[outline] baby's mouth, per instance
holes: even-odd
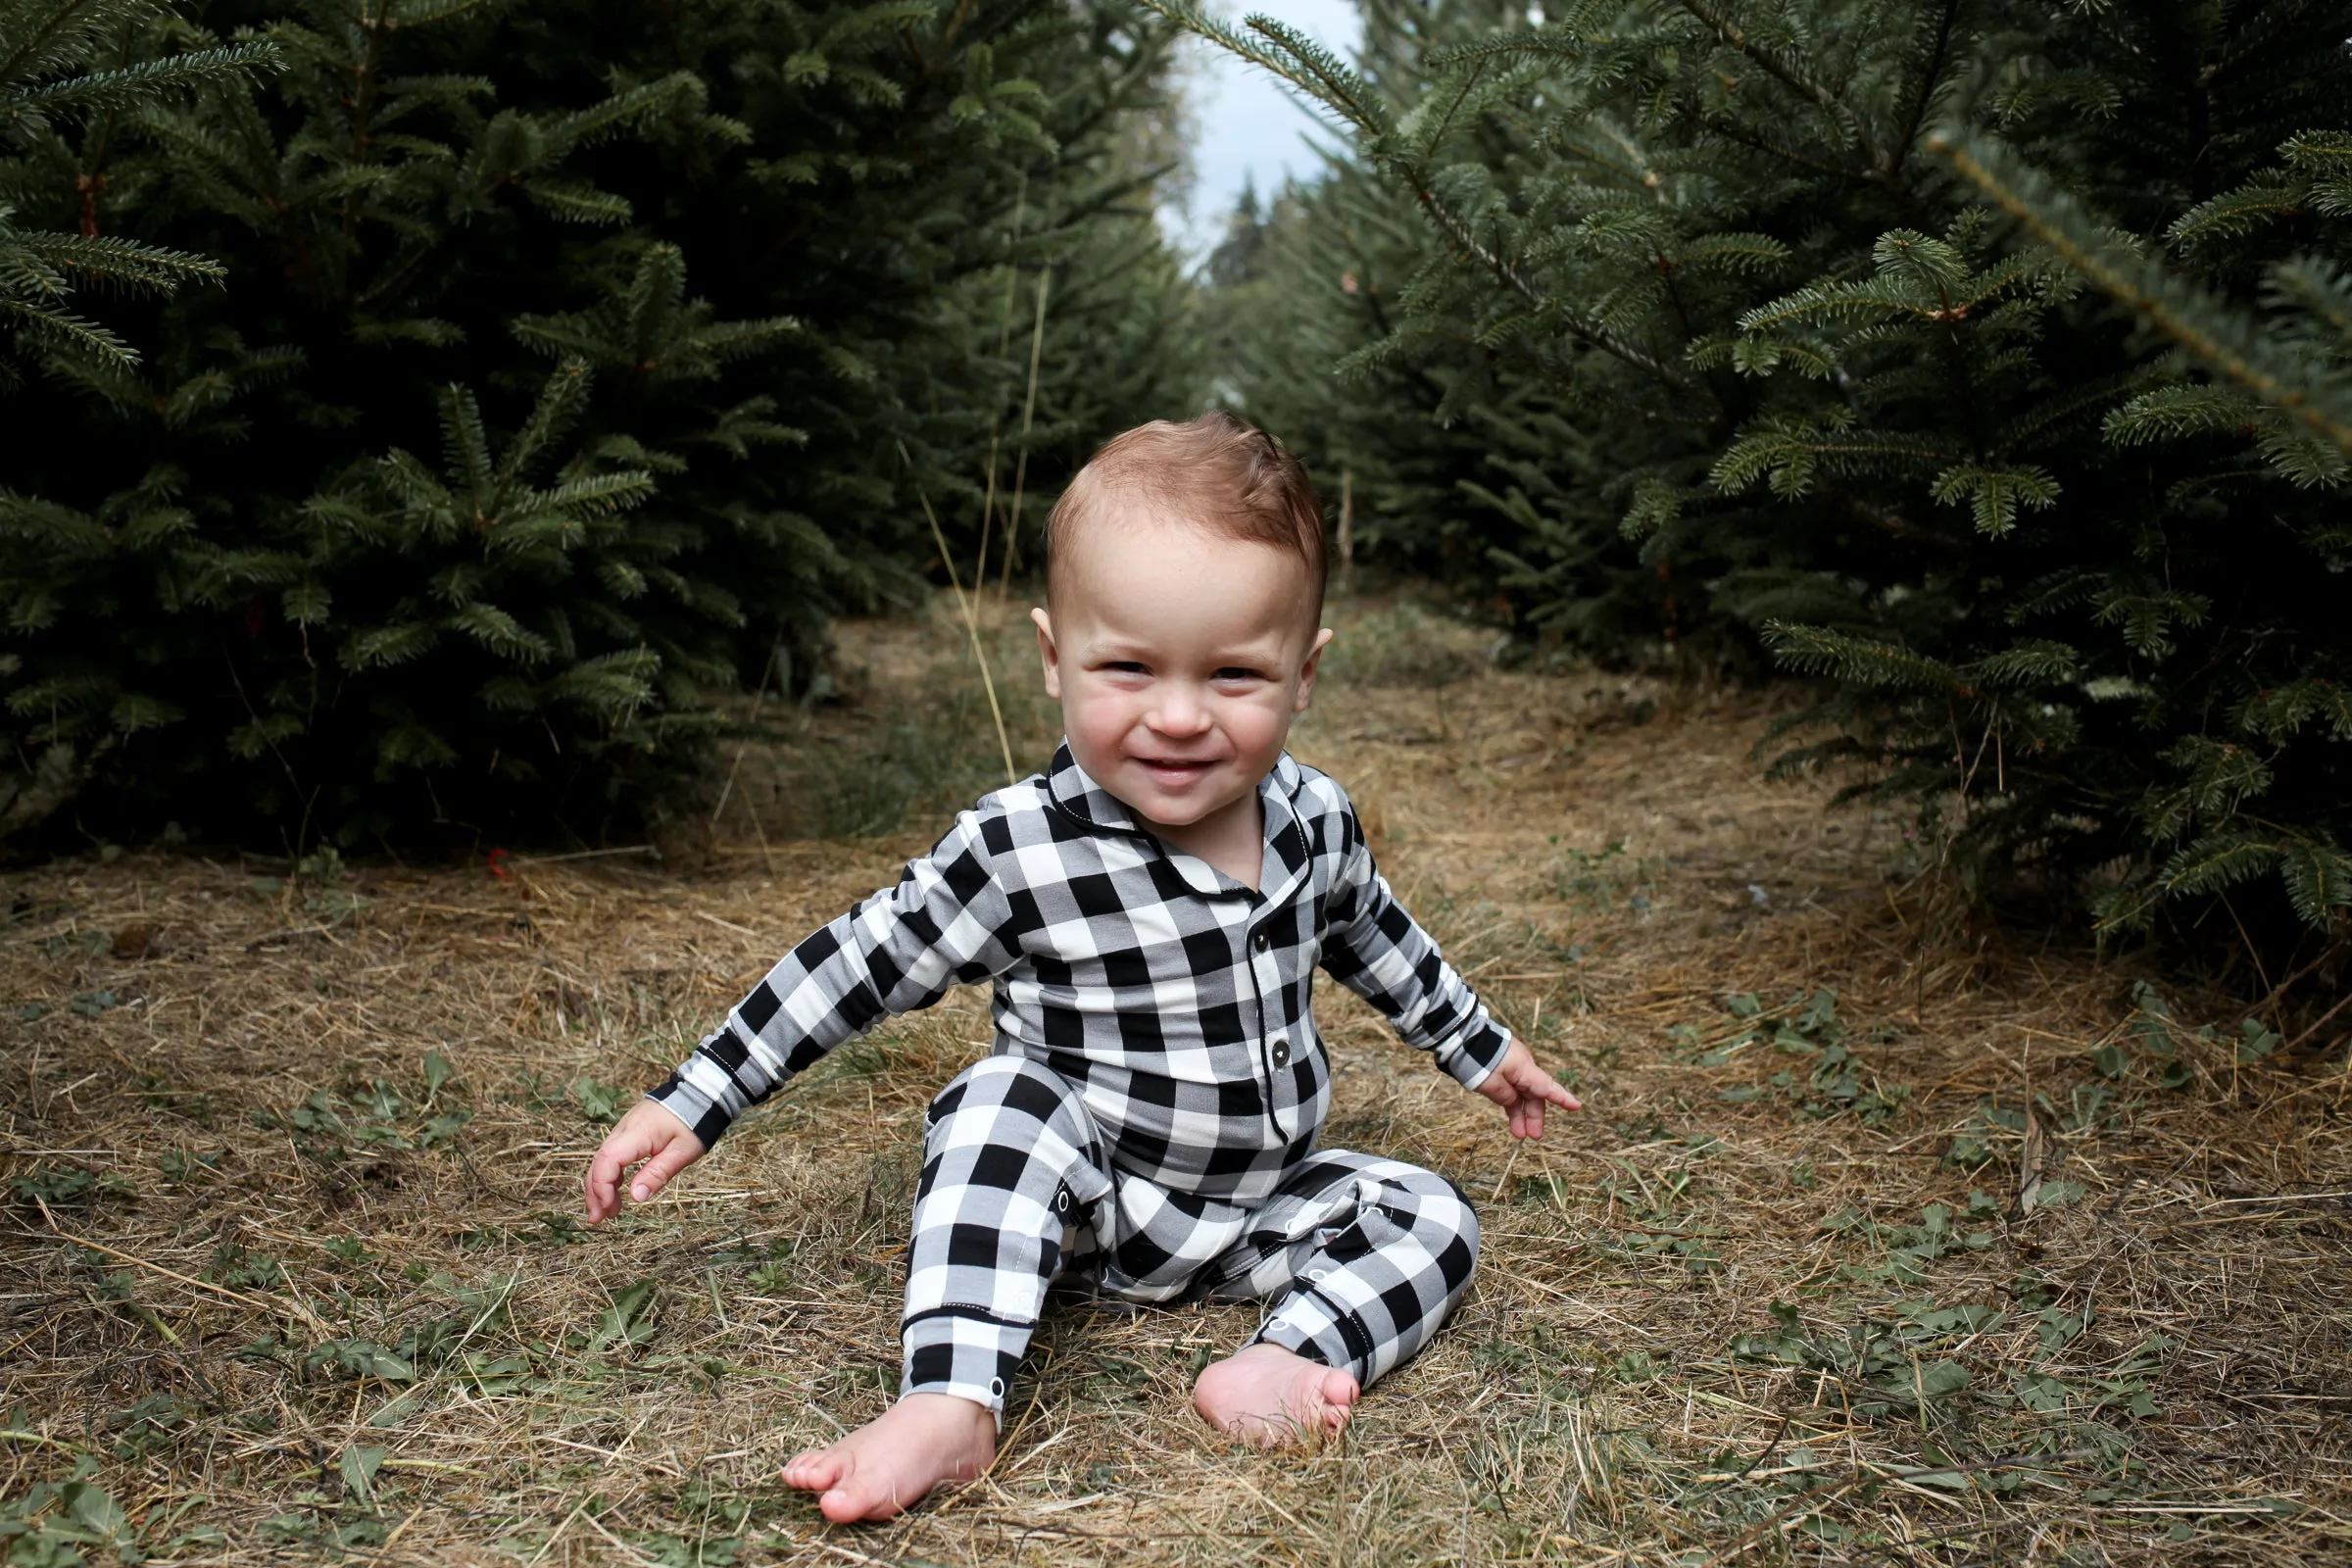
[[[1164,783],[1186,783],[1204,775],[1214,765],[1210,760],[1188,760],[1140,758],[1135,760],[1156,779]]]

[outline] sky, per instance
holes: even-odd
[[[1322,168],[1306,139],[1321,123],[1277,77],[1199,39],[1184,44],[1190,56],[1187,88],[1197,128],[1194,150],[1196,182],[1190,215],[1164,214],[1163,219],[1188,253],[1201,258],[1214,244],[1246,181],[1252,179],[1261,195],[1279,188],[1286,174],[1306,178]],[[1237,26],[1245,16],[1261,13],[1292,25],[1345,56],[1352,55],[1361,31],[1352,0],[1224,0],[1214,7]]]

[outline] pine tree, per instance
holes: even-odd
[[[193,281],[219,281],[223,270],[209,259],[100,233],[94,219],[97,185],[78,181],[83,213],[77,233],[22,226],[16,208],[37,184],[30,172],[42,164],[71,158],[66,135],[73,127],[158,104],[185,87],[265,68],[274,62],[273,51],[253,41],[149,58],[123,58],[122,38],[157,32],[165,14],[146,0],[0,0],[0,387],[14,389],[27,363],[51,358],[68,365],[123,368],[136,363],[136,352],[109,327],[76,314],[70,297],[89,287],[166,293]]]
[[[189,86],[274,65],[273,51],[253,41],[174,54],[122,46],[125,38],[148,40],[163,30],[166,14],[145,0],[0,0],[0,394],[23,391],[25,376],[46,367],[62,374],[98,375],[126,373],[138,364],[137,351],[110,327],[79,313],[74,295],[93,287],[164,295],[192,282],[218,282],[224,270],[210,258],[102,233],[94,220],[98,184],[77,178],[82,214],[77,231],[31,226],[18,217],[21,206],[38,203],[42,167],[72,166],[71,132],[162,103]],[[0,761],[0,838],[52,812],[79,787],[95,758],[53,735],[45,745],[20,746],[15,767]],[[92,521],[0,486],[0,530],[87,536]],[[12,597],[12,625],[24,630],[58,612],[56,584]],[[133,699],[112,714],[116,736],[126,735],[164,713]],[[41,695],[34,687],[17,687],[9,693],[12,712],[31,711]],[[0,653],[0,680],[21,672],[21,655]]]
[[[1854,764],[1866,793],[1915,799],[1972,885],[2083,893],[2103,929],[2225,933],[2276,977],[2343,934],[2348,753],[2332,718],[2352,649],[2328,590],[2343,569],[2345,166],[2352,83],[2337,7],[2040,5],[2014,0],[1593,0],[1549,10],[1535,29],[1513,8],[1381,0],[1362,70],[1258,19],[1240,31],[1167,8],[1322,101],[1355,129],[1355,167],[1422,216],[1415,270],[1395,291],[1398,320],[1356,364],[1487,362],[1486,383],[1446,411],[1489,432],[1487,466],[1456,489],[1491,502],[1486,528],[1526,612],[1622,656],[1632,631],[1759,642],[1834,685],[1806,721],[1831,731],[1782,765]]]
[[[172,48],[283,62],[267,80],[221,72],[9,165],[22,211],[70,221],[74,201],[112,243],[214,258],[221,283],[140,305],[121,326],[143,356],[47,356],[40,372],[68,393],[11,401],[0,579],[8,604],[9,766],[24,779],[58,757],[87,829],[143,832],[163,823],[293,845],[617,831],[688,782],[717,716],[707,696],[781,655],[805,680],[835,610],[919,590],[930,547],[915,494],[976,503],[1002,365],[979,358],[970,306],[1006,266],[1058,269],[1067,317],[1039,435],[1080,445],[1182,371],[1164,356],[1158,383],[1106,385],[1085,359],[1172,303],[1156,248],[1136,244],[1151,175],[1127,166],[1130,123],[1158,104],[1168,31],[1117,0],[864,4],[703,0],[649,11],[565,1],[522,11],[421,0],[220,0],[202,18],[109,35],[134,71]]]
[[[1221,364],[1231,368],[1230,400],[1302,454],[1327,498],[1349,498],[1354,553],[1369,564],[1477,586],[1495,578],[1475,485],[1494,475],[1488,457],[1495,435],[1490,411],[1507,398],[1475,346],[1407,339],[1399,299],[1421,263],[1422,217],[1368,171],[1342,164],[1312,183],[1281,192],[1261,220],[1238,212],[1225,255],[1250,258],[1217,285],[1210,320]]]

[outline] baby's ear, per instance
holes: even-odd
[[[1301,665],[1298,691],[1294,703],[1294,711],[1304,712],[1309,704],[1319,669],[1320,656],[1336,635],[1331,628],[1325,627],[1318,630]]]
[[[1058,653],[1049,612],[1043,608],[1033,608],[1029,614],[1036,628],[1047,694],[1050,699],[1058,701],[1061,696]]]

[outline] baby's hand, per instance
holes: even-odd
[[[641,1160],[646,1162],[631,1185],[630,1198],[641,1204],[656,1196],[669,1181],[706,1152],[703,1143],[676,1115],[650,1100],[638,1102],[607,1138],[592,1160],[585,1182],[585,1215],[592,1225],[619,1211],[621,1204],[617,1185],[625,1169]]]
[[[1525,1043],[1514,1039],[1501,1062],[1479,1086],[1477,1091],[1506,1109],[1512,1137],[1540,1139],[1544,1134],[1545,1102],[1567,1110],[1582,1109],[1581,1102],[1538,1065]]]

